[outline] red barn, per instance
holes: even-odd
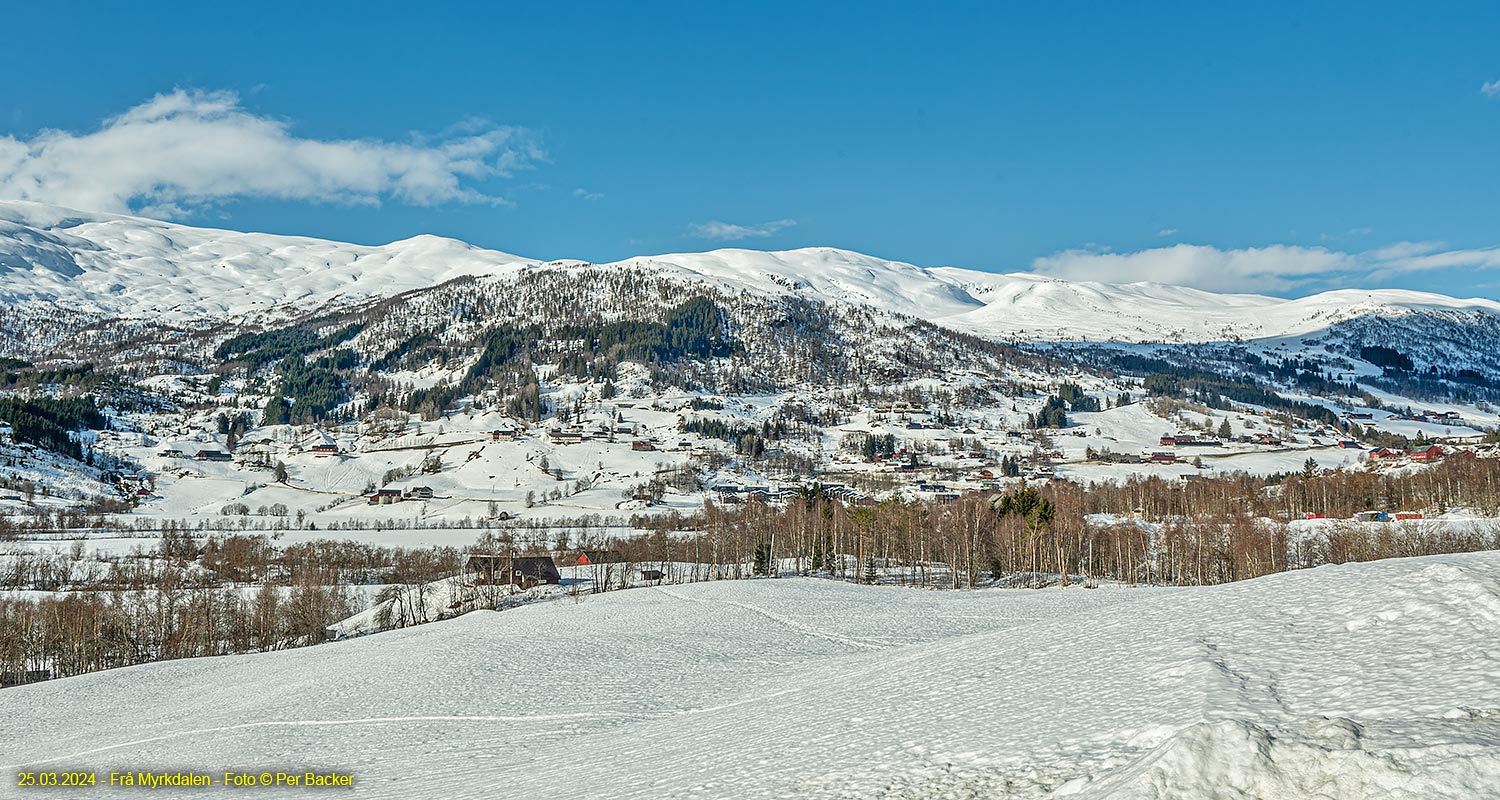
[[[574,562],[573,566],[585,566],[611,564],[624,563],[625,559],[618,550],[583,550]]]
[[[1445,454],[1444,450],[1438,445],[1430,445],[1429,447],[1412,451],[1410,454],[1411,460],[1419,462],[1431,462],[1439,460],[1443,458]]]

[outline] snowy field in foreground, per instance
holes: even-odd
[[[0,691],[0,797],[27,796],[12,783],[18,768],[257,770],[335,769],[354,773],[359,797],[753,797],[1470,798],[1495,796],[1500,780],[1500,553],[1488,553],[1328,567],[1215,588],[944,592],[856,586],[808,579],[725,582],[627,591],[531,606],[294,651],[147,665]],[[257,789],[255,797],[321,796],[317,793]]]

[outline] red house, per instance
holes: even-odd
[[[1413,450],[1410,454],[1411,460],[1418,462],[1431,462],[1439,460],[1443,458],[1445,454],[1444,450],[1438,445],[1432,445],[1423,449]]]

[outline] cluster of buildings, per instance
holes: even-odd
[[[1392,415],[1391,419],[1425,423],[1448,424],[1459,424],[1464,421],[1460,413],[1453,411],[1441,411],[1425,410],[1417,413],[1398,415]]]
[[[432,488],[428,486],[417,486],[404,489],[392,488],[381,488],[366,496],[370,505],[386,505],[411,500],[416,501],[433,499],[434,495]]]
[[[524,590],[541,585],[559,585],[562,579],[557,563],[551,555],[524,555],[510,554],[471,554],[465,563],[464,574],[466,580],[477,585],[514,586]],[[583,550],[564,558],[565,564],[572,567],[599,567],[608,569],[618,565],[622,571],[630,566],[621,551],[609,549]],[[655,583],[664,579],[663,570],[655,568],[636,569],[640,580]]]
[[[1379,447],[1369,450],[1367,454],[1370,459],[1385,461],[1392,461],[1407,458],[1414,462],[1423,463],[1431,463],[1442,459],[1446,454],[1445,450],[1439,445],[1434,444],[1415,449],[1408,451],[1385,447]]]
[[[207,461],[228,462],[233,460],[233,455],[229,452],[213,448],[199,448],[191,452],[177,448],[169,447],[158,452],[158,456],[164,458],[183,458],[201,461]]]

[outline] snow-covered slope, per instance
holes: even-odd
[[[1484,312],[1500,315],[1500,303],[1484,299],[1458,299],[1431,293],[1403,290],[1338,290],[1292,299],[1245,294],[1223,294],[1150,282],[1115,284],[1065,281],[1027,273],[1003,275],[939,267],[930,273],[953,283],[984,303],[982,307],[934,319],[941,324],[992,338],[1043,341],[1207,342],[1292,337],[1322,331],[1337,323],[1366,315],[1405,315],[1413,313]]]
[[[354,796],[415,798],[552,797],[605,798],[926,797],[1234,798],[1471,798],[1492,796],[1500,775],[1500,657],[1484,646],[1500,628],[1500,554],[1486,553],[1328,567],[1213,588],[942,592],[856,586],[808,579],[723,582],[621,592],[491,613],[307,649],[146,665],[0,691],[0,768],[138,769],[169,767],[207,772],[334,769],[355,775]],[[262,798],[313,797],[317,792],[259,787]],[[113,797],[106,787],[72,796]],[[0,795],[24,796],[8,783]]]
[[[732,288],[763,293],[792,294],[820,301],[857,304],[926,319],[966,313],[984,305],[960,286],[925,268],[841,249],[818,247],[775,252],[738,249],[723,249],[705,253],[675,254],[633,258],[617,263],[623,266],[646,266]]]
[[[169,322],[291,309],[310,310],[333,300],[393,295],[470,274],[502,274],[526,263],[526,259],[435,236],[420,236],[380,246],[355,245],[311,238],[207,229],[118,215],[87,213],[27,202],[0,202],[0,302],[42,301],[67,303],[71,308],[115,315],[159,318]]]
[[[117,215],[86,213],[25,202],[0,202],[0,303],[60,302],[75,310],[172,321],[313,309],[326,303],[388,296],[468,275],[512,276],[526,268],[568,270],[582,262],[538,262],[444,238],[421,236],[376,247],[308,238],[214,230]],[[764,295],[792,295],[823,302],[858,305],[930,320],[951,328],[992,338],[1031,341],[1101,341],[1192,342],[1297,337],[1369,315],[1474,314],[1500,315],[1500,303],[1403,290],[1335,291],[1292,300],[1255,295],[1229,295],[1151,283],[1113,284],[1062,281],[1028,273],[1000,274],[951,268],[926,268],[831,247],[774,252],[734,249],[633,258],[607,265],[659,271],[666,275]]]

